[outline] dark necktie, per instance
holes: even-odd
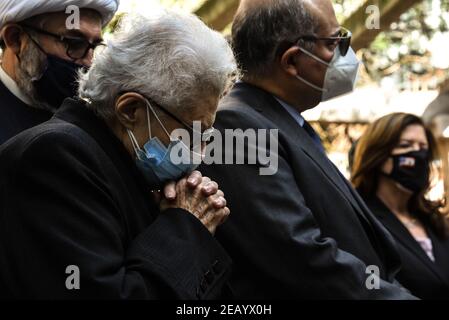
[[[350,193],[348,186],[346,182],[347,180],[342,174],[338,168],[330,161],[323,146],[320,138],[311,125],[306,121],[304,121],[304,123],[303,128],[312,139],[314,143],[325,156],[326,161],[327,161],[334,170],[337,175],[342,179],[342,187],[345,188],[348,193]]]
[[[322,152],[326,153],[320,138],[311,125],[306,121],[304,121],[303,128],[312,139],[315,144]]]

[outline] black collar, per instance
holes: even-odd
[[[111,159],[118,169],[124,181],[128,184],[136,183],[141,191],[145,193],[145,198],[149,197],[150,187],[138,169],[134,160],[125,148],[123,144],[115,135],[106,123],[102,120],[91,110],[86,106],[86,102],[78,99],[72,99],[68,98],[64,102],[54,117],[73,124],[80,128],[94,138],[99,145]]]
[[[0,100],[2,103],[2,108],[6,107],[10,107],[14,108],[14,111],[20,112],[20,116],[21,115],[26,112],[27,114],[32,115],[38,119],[39,119],[41,123],[46,121],[51,118],[53,114],[50,111],[36,108],[32,106],[28,105],[12,93],[5,85],[1,80],[0,82]]]

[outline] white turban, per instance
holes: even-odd
[[[120,0],[39,0],[0,0],[0,31],[6,23],[13,22],[19,22],[31,17],[44,13],[61,12],[65,12],[67,7],[71,5],[79,7],[80,9],[85,8],[92,9],[101,14],[103,26],[110,22],[118,8]]]

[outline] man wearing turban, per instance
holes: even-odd
[[[2,116],[0,120],[0,144],[21,132],[29,128],[48,120],[58,108],[65,98],[74,96],[77,90],[76,79],[77,71],[81,68],[86,68],[90,66],[94,49],[102,43],[101,30],[110,21],[117,10],[120,0],[56,0],[52,1],[32,0],[1,0],[0,5],[0,45],[1,49],[0,82],[0,106],[2,110]]]

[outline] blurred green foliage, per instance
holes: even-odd
[[[380,33],[367,49],[363,49],[362,57],[366,70],[365,77],[361,83],[372,82],[378,82],[386,77],[390,77],[400,89],[410,89],[413,82],[422,88],[434,89],[448,77],[449,57],[449,41],[449,0],[424,0],[400,16],[397,22],[392,23],[389,29]],[[334,0],[335,10],[339,21],[344,21],[352,12],[365,3],[372,4],[363,0]],[[441,55],[447,55],[446,63],[441,59]],[[434,60],[438,54],[439,61]]]
[[[391,24],[390,28],[381,32],[371,44],[369,48],[363,49],[361,55],[365,67],[361,81],[362,85],[372,82],[379,82],[389,76],[399,89],[411,88],[412,83],[419,83],[423,88],[434,89],[449,76],[449,0],[424,0],[401,15],[397,21]],[[356,0],[333,0],[337,17],[341,23],[362,5],[375,4],[376,1]],[[206,0],[160,0],[161,5],[192,11],[198,8]],[[116,27],[118,22],[123,15],[123,13],[116,17],[106,29],[106,33],[111,33]],[[435,63],[435,54],[440,56],[440,63]],[[447,54],[447,65],[441,62],[445,60]],[[229,27],[224,33],[229,32]],[[136,7],[139,8],[138,1]]]

